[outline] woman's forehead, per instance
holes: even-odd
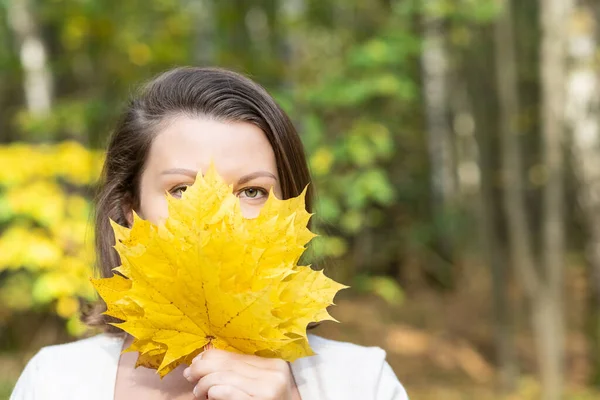
[[[260,128],[252,124],[243,122],[222,122],[200,118],[179,117],[169,124],[154,139],[147,162],[146,170],[154,174],[161,174],[167,170],[183,169],[193,171],[206,170],[213,162],[218,172],[225,178],[237,179],[241,176],[259,170],[267,171],[276,175],[277,169],[273,150],[265,135]]]

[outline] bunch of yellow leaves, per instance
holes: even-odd
[[[188,363],[209,344],[215,348],[248,354],[280,358],[289,361],[312,354],[305,329],[310,322],[334,320],[326,310],[339,290],[345,287],[307,266],[297,265],[306,245],[314,236],[307,227],[310,215],[305,209],[304,194],[290,200],[279,200],[271,193],[257,219],[243,218],[238,198],[232,192],[232,187],[226,184],[211,166],[204,177],[199,173],[194,184],[185,191],[181,200],[168,196],[169,218],[157,226],[136,216],[131,230],[113,223],[116,240],[115,247],[120,256],[122,265],[114,269],[119,273],[110,278],[91,281],[108,306],[106,314],[124,321],[116,325],[135,339],[127,351],[139,351],[137,364],[156,369],[162,377],[182,363]]]

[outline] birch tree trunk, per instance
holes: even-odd
[[[448,96],[448,56],[446,51],[445,34],[442,19],[433,14],[439,0],[426,0],[425,5],[423,39],[423,47],[421,63],[424,92],[426,121],[428,136],[428,147],[431,170],[431,185],[433,213],[437,224],[443,220],[452,207],[457,186],[454,165],[452,133],[449,118],[447,94]],[[452,259],[453,247],[451,238],[442,231],[439,245],[442,256],[448,259]]]
[[[8,5],[8,20],[19,49],[19,56],[24,78],[23,83],[27,110],[34,116],[42,116],[48,114],[52,105],[52,81],[47,59],[47,52],[43,39],[40,34],[38,25],[30,4],[29,0],[9,0]]]
[[[539,291],[540,286],[532,244],[532,237],[526,211],[525,192],[525,186],[522,178],[524,174],[518,122],[519,102],[513,21],[513,13],[510,1],[505,1],[502,14],[498,16],[494,29],[495,41],[496,83],[498,92],[501,147],[501,159],[503,183],[503,207],[507,219],[508,247],[510,262],[530,299]],[[516,361],[513,365],[502,366],[501,374],[502,382],[507,389],[514,389],[516,377]]]
[[[591,321],[590,325],[595,363],[594,380],[598,384],[600,371],[599,355],[600,347],[600,76],[600,69],[595,58],[597,46],[597,27],[589,2],[580,0],[571,16],[568,47],[570,62],[567,84],[566,110],[568,123],[571,133],[571,147],[573,172],[578,182],[577,198],[588,233],[586,248],[586,255],[591,268],[593,299],[590,312]]]
[[[566,42],[569,7],[569,0],[540,0],[540,20],[542,33],[540,59],[541,91],[542,98],[541,119],[542,148],[546,175],[546,183],[543,193],[543,211],[542,262],[546,283],[534,299],[533,314],[537,348],[542,375],[542,394],[544,399],[561,399],[563,380],[563,365],[564,333],[563,310],[564,239],[564,153],[565,110]]]

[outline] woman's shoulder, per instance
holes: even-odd
[[[44,347],[34,356],[30,362],[34,364],[39,369],[44,369],[49,368],[49,371],[55,370],[60,367],[62,376],[67,371],[71,370],[78,371],[101,368],[105,365],[117,362],[122,347],[123,341],[122,337],[111,336],[103,334],[67,343]]]
[[[102,334],[68,343],[44,347],[31,358],[22,373],[10,398],[15,400],[45,398],[76,398],[79,390],[87,392],[91,390],[99,390],[98,394],[102,393],[106,386],[104,380],[114,378],[122,345],[123,339]]]
[[[315,353],[336,357],[334,358],[343,357],[347,357],[352,358],[358,356],[365,356],[370,357],[385,358],[385,351],[379,347],[371,346],[363,346],[348,342],[334,340],[315,335],[308,335],[310,345]]]
[[[386,359],[386,353],[382,348],[362,346],[347,342],[336,341],[313,335],[309,335],[309,344],[316,355],[297,360],[293,365],[295,375],[305,386],[306,398],[340,398],[339,394],[346,393],[348,398],[370,398],[380,400],[404,400],[408,399],[405,391],[392,370]],[[331,393],[330,397],[319,397],[316,392],[325,393]]]
[[[110,357],[114,356],[115,351],[120,352],[123,344],[123,338],[119,336],[113,336],[105,334],[99,334],[99,335],[77,340],[69,343],[53,345],[42,348],[37,355],[41,358],[54,358],[59,357],[68,359],[71,357],[76,357],[80,358],[82,354],[91,355],[106,356]]]

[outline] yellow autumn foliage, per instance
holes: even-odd
[[[238,198],[212,167],[204,177],[198,173],[195,183],[184,192],[182,199],[168,198],[169,216],[164,223],[157,226],[135,216],[132,229],[113,224],[117,243],[115,247],[123,262],[113,277],[92,281],[108,307],[106,314],[124,321],[115,325],[133,336],[134,342],[128,350],[139,352],[138,365],[155,368],[162,377],[182,363],[188,363],[207,345],[231,351],[280,358],[290,361],[312,354],[306,335],[307,324],[314,321],[333,320],[327,311],[336,293],[344,286],[326,277],[323,272],[297,265],[306,245],[314,236],[307,227],[310,215],[305,209],[304,195],[288,200],[279,200],[272,193],[256,219],[243,218]]]
[[[41,145],[34,145],[22,143],[16,143],[5,146],[0,146],[0,185],[7,187],[26,184],[39,180],[52,180],[61,179],[74,185],[81,186],[93,184],[97,179],[103,160],[102,153],[87,149],[76,142],[69,141],[64,143]]]
[[[18,143],[0,147],[0,272],[5,271],[0,282],[0,314],[5,318],[15,312],[32,306],[47,308],[69,321],[68,326],[72,333],[82,332],[82,326],[77,323],[80,299],[93,299],[94,293],[88,282],[94,259],[92,223],[90,219],[91,209],[87,196],[90,188],[98,179],[103,159],[102,152],[90,151],[74,141],[55,144],[37,145]]]

